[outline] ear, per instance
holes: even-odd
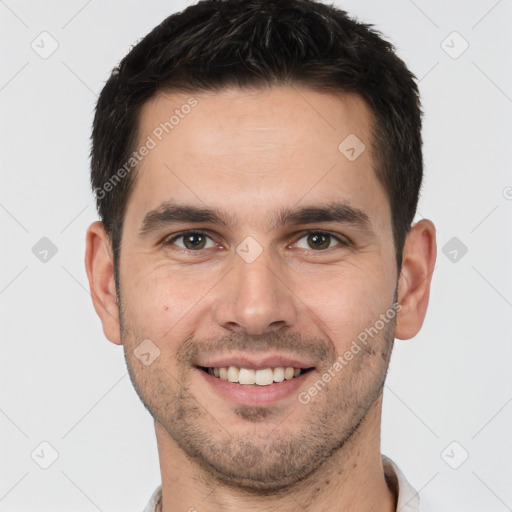
[[[119,345],[121,344],[121,336],[119,320],[119,314],[114,276],[113,255],[110,241],[101,222],[97,221],[90,225],[86,234],[86,243],[85,264],[89,285],[94,307],[102,323],[104,335],[112,342]]]
[[[428,305],[431,281],[436,259],[436,232],[434,224],[428,220],[424,219],[413,225],[407,236],[403,253],[403,261],[398,284],[398,300],[401,305],[397,318],[395,337],[401,339],[410,339],[418,333],[423,323]]]

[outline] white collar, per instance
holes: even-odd
[[[411,486],[395,463],[387,457],[382,455],[384,470],[386,477],[398,489],[398,498],[396,512],[419,512],[419,496],[415,489]],[[161,485],[156,488],[143,512],[156,512],[156,507],[162,496],[162,488]]]
[[[417,492],[409,483],[405,478],[403,474],[394,462],[386,456],[382,455],[382,459],[386,478],[394,481],[398,491],[398,496],[396,512],[419,512],[419,496]]]

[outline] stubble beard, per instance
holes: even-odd
[[[348,458],[352,447],[348,441],[357,433],[368,413],[381,395],[385,380],[393,344],[396,320],[387,323],[383,330],[367,345],[306,405],[296,402],[284,409],[280,405],[264,407],[233,407],[233,413],[239,418],[236,431],[228,429],[221,419],[190,388],[190,366],[187,362],[191,346],[197,352],[197,341],[192,341],[187,350],[180,349],[172,362],[175,369],[171,372],[162,357],[149,366],[143,368],[132,354],[139,338],[126,322],[120,302],[120,322],[125,358],[132,384],[145,407],[188,458],[202,470],[202,477],[211,485],[213,477],[220,484],[254,495],[276,495],[287,491],[312,475],[335,455],[344,450],[343,458]],[[325,358],[316,378],[309,381],[313,383],[335,363],[337,355],[332,348],[326,346],[323,352]],[[308,340],[303,346],[315,346],[319,341]]]

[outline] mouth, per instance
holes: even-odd
[[[233,366],[210,367],[198,366],[197,368],[210,375],[224,381],[245,386],[250,386],[255,387],[266,386],[296,379],[302,375],[313,370],[313,367],[305,368],[299,368],[291,366],[282,366],[263,368],[248,368]]]
[[[314,360],[291,354],[268,353],[263,354],[246,350],[245,352],[233,352],[228,355],[204,356],[192,363],[195,373],[199,378],[199,384],[206,393],[212,393],[233,404],[240,406],[255,406],[259,407],[276,405],[291,400],[314,378],[318,371]]]

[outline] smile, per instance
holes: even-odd
[[[311,370],[313,368],[303,368],[285,367],[281,366],[273,368],[254,369],[248,368],[243,368],[232,366],[226,366],[224,367],[200,367],[200,369],[217,378],[226,381],[243,385],[266,386],[276,383],[282,382],[286,380],[291,380]]]

